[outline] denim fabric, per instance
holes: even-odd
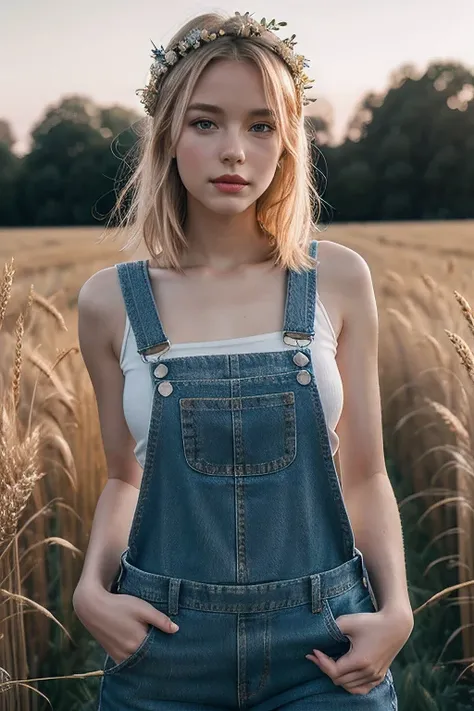
[[[167,358],[169,343],[161,323],[151,287],[147,261],[116,264],[124,301],[140,354],[148,366],[154,394],[143,477],[127,548],[123,553],[114,593],[139,596],[175,620],[181,629],[170,635],[151,625],[140,647],[119,665],[106,655],[100,694],[99,711],[136,711],[253,709],[257,711],[320,709],[331,711],[360,708],[369,711],[397,709],[397,700],[390,669],[383,681],[366,695],[355,695],[338,686],[305,656],[315,647],[336,658],[350,650],[350,642],[334,620],[340,615],[377,610],[362,554],[356,547],[331,452],[329,437],[308,346],[314,337],[317,269],[287,273],[287,294],[282,339],[295,348],[266,353],[220,354]],[[310,255],[317,257],[317,241],[310,242]]]

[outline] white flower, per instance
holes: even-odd
[[[172,66],[173,65],[178,61],[178,56],[174,50],[171,50],[165,53],[165,59],[166,63]]]

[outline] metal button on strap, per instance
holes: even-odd
[[[168,373],[168,368],[164,363],[160,363],[154,370],[154,374],[157,378],[161,378],[165,377]]]
[[[364,586],[367,588],[368,586],[367,578],[364,576],[363,575],[362,581]]]
[[[161,395],[165,397],[169,396],[173,391],[173,387],[171,383],[168,381],[162,381],[158,386],[158,390]]]
[[[301,366],[305,366],[309,362],[309,358],[303,353],[301,352],[297,352],[293,357],[293,361],[296,365]]]
[[[308,338],[306,334],[296,334],[302,336],[302,338],[297,338],[287,333],[285,333],[283,337],[284,342],[288,345],[296,347],[305,347],[311,344],[312,340],[311,336]]]
[[[302,370],[298,372],[296,377],[299,383],[303,385],[308,385],[311,381],[311,374],[306,370]]]

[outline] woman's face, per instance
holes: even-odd
[[[244,211],[262,195],[273,180],[281,150],[281,140],[273,116],[261,111],[269,108],[265,100],[262,80],[258,69],[249,62],[229,60],[217,60],[206,68],[196,86],[190,101],[176,149],[177,168],[182,181],[190,196],[212,211],[224,215],[238,214]],[[224,174],[237,174],[249,182],[238,192],[221,192],[212,181]],[[218,108],[192,108],[197,104],[207,104]]]

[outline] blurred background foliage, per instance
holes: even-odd
[[[432,62],[422,73],[410,64],[403,65],[390,75],[387,89],[382,93],[367,92],[361,99],[348,123],[343,141],[335,146],[332,136],[331,113],[321,107],[320,115],[306,115],[306,125],[312,140],[314,163],[320,194],[331,207],[331,220],[338,221],[465,219],[474,217],[474,74],[459,62]],[[117,187],[133,166],[124,159],[133,154],[142,121],[149,119],[118,105],[103,108],[82,95],[70,95],[47,107],[44,114],[32,128],[30,151],[21,157],[14,152],[15,138],[10,125],[0,117],[0,226],[40,226],[97,225],[112,208]],[[318,114],[317,101],[312,111]]]

